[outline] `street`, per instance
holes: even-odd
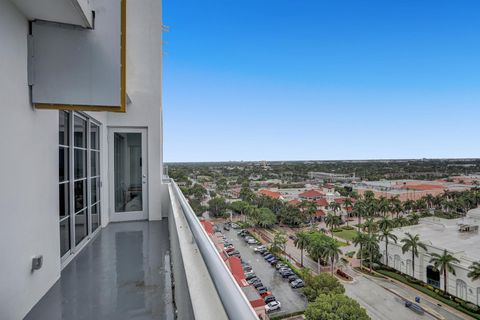
[[[281,303],[282,307],[280,311],[270,313],[275,314],[289,313],[304,310],[306,306],[307,301],[301,293],[301,289],[292,289],[287,280],[284,280],[274,267],[267,263],[260,254],[253,252],[253,247],[245,243],[241,237],[236,234],[238,230],[232,229],[229,231],[222,230],[223,233],[240,253],[243,260],[251,264],[252,267],[257,276],[267,288]]]

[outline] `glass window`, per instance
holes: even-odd
[[[68,217],[66,218],[60,222],[60,250],[61,256],[65,255],[70,249],[70,218]]]
[[[92,178],[91,181],[91,204],[93,204],[99,201],[99,178]]]
[[[69,183],[64,183],[59,185],[59,214],[60,218],[62,218],[68,215],[69,215],[69,193],[70,195],[69,188]]]
[[[87,214],[87,210],[83,210],[75,215],[74,223],[75,225],[75,245],[77,245],[85,238],[88,233]]]
[[[60,111],[59,114],[59,144],[68,146],[69,144],[69,113],[64,111]]]
[[[100,205],[99,203],[94,205],[91,208],[91,212],[92,228],[92,232],[97,229],[100,224]]]
[[[85,208],[86,206],[86,189],[85,184],[86,180],[82,180],[74,183],[75,212],[77,212]]]
[[[61,182],[69,180],[69,148],[60,146],[59,149],[59,181]]]
[[[87,173],[86,170],[86,156],[87,154],[85,150],[79,149],[74,149],[74,178],[76,179],[85,178]]]
[[[60,235],[60,253],[63,258],[70,250],[75,248],[91,232],[100,228],[100,127],[84,116],[72,111],[59,111],[59,213]],[[73,146],[69,143],[73,137]]]
[[[100,152],[98,151],[92,151],[90,152],[91,160],[91,176],[98,176],[100,168],[99,169],[100,156]]]
[[[92,123],[91,122],[90,131],[91,140],[90,143],[90,148],[95,150],[99,150],[99,127],[96,125]]]
[[[86,148],[87,146],[86,137],[88,136],[86,135],[87,129],[87,121],[75,115],[74,120],[74,146],[77,147]]]

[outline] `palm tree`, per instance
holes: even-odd
[[[321,271],[321,265],[320,261],[324,256],[325,249],[325,245],[323,241],[315,241],[311,243],[310,243],[308,247],[308,251],[310,255],[313,259],[317,260],[318,268],[318,273],[322,272]]]
[[[385,216],[379,221],[378,222],[378,226],[380,230],[392,229],[394,227],[394,223],[393,220]]]
[[[365,206],[363,201],[360,200],[356,202],[353,207],[353,212],[358,218],[358,229],[360,232],[361,224],[361,219],[365,214]]]
[[[372,268],[374,257],[374,252],[379,251],[378,238],[376,234],[369,234],[365,237],[364,244],[365,249],[369,254],[369,266],[370,272],[372,272]]]
[[[440,255],[436,253],[432,253],[430,263],[433,263],[435,269],[441,271],[439,272],[443,272],[444,278],[444,294],[447,294],[447,271],[453,273],[451,274],[455,275],[455,270],[453,266],[453,263],[459,263],[460,261],[452,255],[448,253],[446,249],[445,249],[442,255]]]
[[[404,234],[407,236],[400,241],[403,243],[402,249],[402,253],[404,253],[410,251],[412,252],[412,276],[415,277],[414,269],[415,263],[415,257],[418,257],[418,252],[419,248],[424,249],[422,250],[429,251],[424,243],[420,241],[419,235],[417,234],[414,236],[407,232],[407,233]]]
[[[363,225],[363,229],[367,231],[369,234],[375,232],[375,231],[377,227],[377,223],[372,219],[374,218],[368,218],[364,223]]]
[[[334,213],[336,216],[337,211],[341,209],[341,205],[335,201],[333,201],[333,202],[329,204],[329,207]]]
[[[471,271],[466,275],[470,278],[474,281],[480,279],[480,262],[473,262],[471,266],[469,268]]]
[[[360,268],[362,268],[363,260],[363,247],[365,242],[366,236],[365,234],[358,231],[357,232],[356,236],[352,239],[354,246],[359,246],[360,260]]]
[[[303,253],[304,249],[308,246],[309,241],[309,237],[307,233],[303,231],[299,231],[301,232],[296,233],[296,238],[295,236],[294,244],[297,248],[301,250],[301,267],[303,267]]]
[[[324,256],[326,260],[330,260],[331,264],[331,271],[333,277],[335,261],[339,260],[339,255],[343,252],[339,249],[339,245],[334,241],[332,240],[325,245],[323,255]]]
[[[283,251],[285,251],[285,247],[287,240],[285,233],[281,232],[276,232],[274,236],[272,241],[270,250],[274,253],[280,253]]]
[[[326,226],[329,228],[332,236],[333,238],[333,232],[334,228],[340,224],[339,219],[339,217],[333,214],[330,213],[324,218]]]
[[[388,249],[389,239],[396,243],[397,243],[397,239],[398,239],[396,235],[392,233],[390,228],[383,228],[385,229],[381,229],[381,232],[379,236],[379,240],[381,241],[385,240],[385,252],[386,264],[388,267]]]
[[[351,199],[352,198],[347,197],[344,202],[343,204],[345,212],[346,212],[347,216],[346,223],[348,227],[349,216],[350,217],[348,212],[348,208],[352,208],[353,203]]]

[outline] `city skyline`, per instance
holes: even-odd
[[[201,4],[190,1],[168,2],[164,4],[165,23],[171,29],[165,36],[164,104],[166,161],[204,161],[336,159],[461,158],[477,158],[480,149],[475,142],[480,96],[480,64],[477,58],[480,54],[477,31],[480,26],[479,4],[472,1],[463,1],[463,5],[435,1],[388,3],[377,1],[360,4],[350,0],[342,3],[307,1],[297,3],[282,1],[207,2]]]

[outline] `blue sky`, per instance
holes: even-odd
[[[164,38],[164,160],[169,161],[277,160],[480,157],[480,1],[378,0],[274,0],[164,0],[164,24],[171,28]]]

